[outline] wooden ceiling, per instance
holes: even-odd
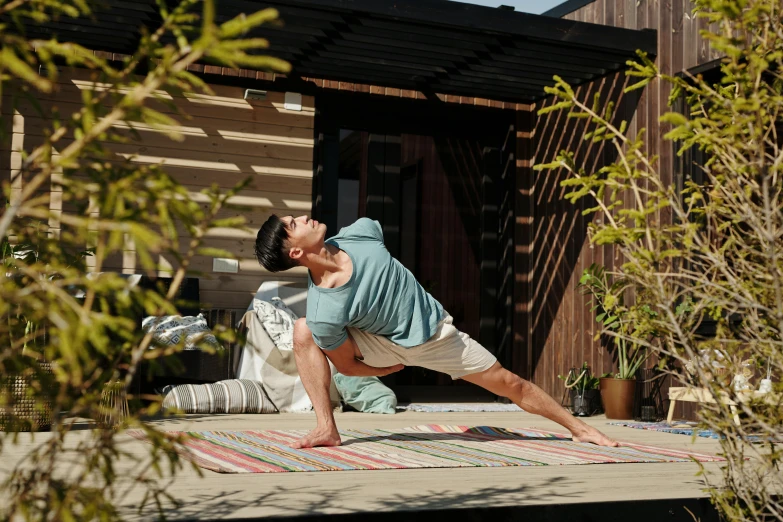
[[[268,53],[289,61],[293,67],[292,76],[326,79],[516,102],[532,102],[546,96],[543,88],[552,84],[554,74],[577,86],[626,67],[626,61],[635,57],[636,49],[655,55],[658,35],[652,30],[641,31],[611,27],[442,0],[288,0],[282,1],[218,0],[218,22],[267,7],[278,8],[283,24],[277,27],[266,26],[258,28],[253,35],[267,37],[272,45]],[[128,53],[135,49],[142,27],[156,28],[160,20],[154,0],[105,0],[106,7],[98,12],[94,21],[62,19],[45,27],[33,28],[29,35],[49,37],[54,32],[59,38],[78,42],[92,49]]]

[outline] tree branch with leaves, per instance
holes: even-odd
[[[76,419],[98,421],[107,413],[100,397],[107,383],[119,381],[127,391],[143,360],[155,365],[184,346],[160,348],[137,325],[136,314],[159,315],[175,313],[173,294],[190,271],[190,259],[200,254],[234,257],[231,253],[203,246],[206,235],[216,228],[244,228],[243,217],[221,217],[248,181],[229,188],[213,186],[196,197],[157,165],[145,166],[113,155],[112,143],[129,143],[127,130],[139,126],[156,129],[172,140],[182,140],[177,128],[185,113],[167,114],[159,110],[166,97],[195,93],[211,94],[208,84],[188,69],[197,62],[288,73],[290,65],[266,54],[267,40],[257,36],[263,25],[277,23],[277,12],[271,8],[244,14],[217,24],[214,0],[185,0],[179,3],[157,2],[161,24],[142,33],[138,48],[122,60],[111,61],[71,41],[27,39],[25,27],[66,18],[89,18],[103,4],[84,0],[0,0],[0,119],[0,145],[11,147],[10,129],[18,104],[24,101],[37,108],[37,118],[44,122],[40,137],[12,150],[21,159],[2,186],[6,204],[0,215],[4,268],[0,276],[0,376],[21,376],[31,382],[29,395],[53,408],[51,431],[22,459],[4,472],[0,519],[115,520],[122,518],[114,503],[131,487],[146,488],[145,500],[162,510],[168,499],[164,482],[185,465],[177,453],[185,438],[162,433],[144,419],[159,412],[160,399],[133,397],[134,411],[116,430],[95,425],[89,432],[74,431]],[[168,295],[131,286],[120,274],[105,271],[106,260],[126,250],[132,244],[141,271],[154,276],[158,273],[157,255],[176,259]],[[41,109],[38,100],[56,90],[58,79],[75,68],[90,73],[79,108],[62,115]],[[5,415],[5,430],[0,437],[0,454],[6,453],[31,427],[30,419],[15,414],[12,393],[0,385],[0,407]],[[126,449],[121,442],[127,429],[140,429],[151,444],[145,457]],[[215,335],[225,343],[235,339],[233,331],[215,328]],[[65,211],[53,210],[50,199],[56,191]]]
[[[611,245],[622,263],[610,275],[627,283],[652,313],[634,317],[639,329],[657,334],[649,346],[674,378],[692,386],[708,389],[719,401],[702,404],[699,413],[701,424],[719,434],[721,447],[728,460],[720,483],[713,484],[712,498],[728,520],[783,521],[783,507],[775,493],[783,489],[780,452],[771,442],[783,440],[783,171],[783,148],[779,133],[783,103],[783,31],[780,2],[771,0],[696,0],[695,16],[705,19],[717,30],[701,32],[713,48],[723,54],[719,80],[712,83],[697,75],[663,75],[645,54],[629,64],[629,74],[638,81],[627,90],[642,89],[654,81],[671,86],[670,106],[683,99],[684,110],[665,113],[659,121],[670,129],[664,136],[681,155],[697,149],[707,158],[695,177],[672,184],[668,165],[663,165],[644,148],[644,129],[629,137],[627,121],[614,125],[613,105],[597,97],[589,103],[561,78],[548,91],[556,101],[539,112],[567,111],[569,117],[582,119],[588,127],[586,139],[611,146],[617,154],[617,160],[594,171],[586,171],[572,152],[562,151],[555,160],[535,168],[567,171],[568,201],[587,201],[585,214],[596,216],[588,231],[591,244]],[[772,392],[762,394],[736,384],[749,366],[756,366],[759,376],[772,376]],[[708,323],[714,324],[714,335],[708,340],[701,332]],[[732,401],[740,411],[740,424],[733,422]]]

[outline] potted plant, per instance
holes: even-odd
[[[611,337],[617,361],[617,371],[611,376],[601,377],[599,386],[606,417],[610,419],[632,419],[637,372],[647,360],[649,353],[643,342],[653,334],[645,321],[639,319],[655,317],[656,313],[646,305],[640,303],[629,307],[625,303],[625,294],[630,284],[623,278],[610,278],[604,267],[594,264],[585,270],[578,283],[584,295],[590,295],[593,299],[591,311],[597,311],[596,320],[603,328],[596,336],[596,340],[603,334],[607,334]]]
[[[29,358],[29,351],[36,347],[40,335],[39,326],[35,321],[21,313],[8,314],[7,332],[9,337],[3,341],[11,343],[18,338],[22,339],[21,355],[26,361],[14,371],[7,371],[0,379],[0,432],[13,425],[19,431],[40,431],[49,429],[51,422],[51,402],[42,394],[33,393],[31,387],[35,386],[36,376],[43,372],[51,374],[51,368],[48,364]],[[0,243],[0,260],[6,277],[16,285],[25,285],[24,277],[18,271],[17,263],[34,264],[38,259],[38,252],[32,244],[13,244],[3,237]]]
[[[17,346],[18,356],[5,358],[4,364],[0,368],[0,431],[44,431],[50,428],[53,414],[51,397],[56,391],[52,364],[47,361],[44,354],[47,334],[46,329],[30,310],[17,309],[6,313],[3,335],[0,341],[10,347]],[[92,255],[91,249],[72,254],[66,251],[49,252],[41,248],[34,238],[43,237],[48,233],[48,227],[39,221],[29,220],[25,224],[28,229],[33,231],[30,242],[11,242],[8,237],[0,238],[0,265],[5,277],[4,284],[23,289],[31,281],[22,269],[46,262],[47,256],[56,255],[71,266],[80,266],[86,257]],[[42,271],[39,276],[52,280],[62,276],[52,271]]]
[[[587,362],[584,362],[581,368],[572,368],[568,375],[564,377],[560,375],[558,377],[564,380],[566,388],[570,396],[571,408],[573,414],[580,417],[593,415],[601,410],[601,400],[599,390],[599,378],[592,375]]]

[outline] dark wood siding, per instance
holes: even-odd
[[[613,151],[598,145],[589,145],[583,142],[584,126],[557,113],[537,118],[534,112],[553,101],[547,100],[534,108],[530,117],[521,113],[518,119],[517,211],[515,317],[515,354],[526,354],[526,358],[517,355],[514,360],[514,369],[529,377],[558,399],[562,396],[563,387],[557,376],[586,361],[598,372],[613,370],[613,360],[600,341],[593,340],[596,330],[594,317],[576,288],[581,272],[595,262],[611,268],[616,260],[609,247],[591,247],[587,240],[587,223],[579,208],[562,200],[563,192],[560,182],[566,175],[562,172],[533,172],[529,165],[529,157],[536,163],[548,163],[562,149],[577,150],[577,159],[589,172],[614,159]],[[634,29],[656,28],[659,37],[656,63],[663,73],[672,74],[711,61],[717,57],[698,33],[707,25],[691,15],[693,4],[686,0],[637,1],[633,0],[598,0],[565,17],[573,20]],[[665,181],[671,183],[674,169],[674,152],[671,144],[661,139],[667,129],[657,123],[659,116],[667,111],[668,85],[651,84],[640,94],[623,95],[623,89],[627,82],[623,73],[596,81],[577,90],[587,101],[596,92],[602,92],[602,100],[613,99],[619,104],[618,119],[630,120],[629,133],[634,136],[640,128],[646,128],[645,145],[649,155],[660,155],[659,167]],[[522,136],[530,127],[533,138],[527,143]],[[663,214],[657,220],[667,221],[669,215]]]
[[[482,204],[480,187],[482,177],[480,145],[472,140],[411,135],[405,134],[403,138],[403,166],[422,161],[421,198],[421,214],[422,248],[419,254],[419,280],[445,307],[461,330],[478,340],[479,334],[480,271],[480,229]]]
[[[593,339],[597,332],[592,314],[587,306],[588,299],[580,294],[576,286],[582,272],[593,262],[613,266],[610,248],[589,246],[587,238],[588,219],[582,216],[586,203],[574,205],[564,199],[567,190],[560,185],[568,177],[565,171],[534,171],[528,166],[532,161],[522,156],[520,161],[525,172],[518,186],[518,211],[517,226],[523,230],[517,249],[520,262],[517,277],[523,299],[518,302],[518,320],[528,332],[517,337],[519,343],[527,342],[529,347],[524,372],[535,382],[550,393],[559,397],[564,389],[557,376],[566,374],[571,367],[580,365],[585,361],[598,373],[612,370],[612,360],[600,342]],[[533,117],[531,140],[521,150],[536,163],[550,161],[563,149],[574,151],[578,162],[589,172],[614,159],[613,149],[602,144],[595,145],[584,141],[585,126],[581,120],[567,119],[564,113],[555,112],[544,116]],[[602,98],[615,100],[618,104],[617,119],[626,119],[632,116],[638,97],[622,93],[628,82],[621,72],[576,90],[583,99],[592,99],[597,91]]]

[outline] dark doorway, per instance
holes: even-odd
[[[324,95],[315,101],[319,111],[316,125],[319,138],[314,196],[314,216],[328,226],[331,235],[360,217],[368,217],[381,223],[387,248],[451,314],[456,325],[493,352],[503,352],[496,339],[499,323],[505,320],[505,314],[498,313],[497,279],[498,267],[499,194],[497,180],[509,155],[501,151],[513,118],[511,111],[483,110],[440,102],[388,100],[340,95]],[[451,380],[448,376],[420,368],[406,368],[403,372],[384,378],[402,400],[454,397],[477,392],[473,387],[463,388],[464,382]]]

